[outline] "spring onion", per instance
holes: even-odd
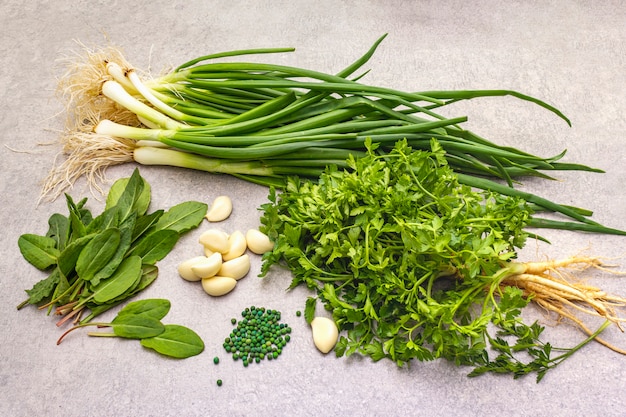
[[[52,169],[45,181],[41,196],[55,198],[84,174],[91,186],[98,190],[107,166],[134,161],[146,165],[164,165],[232,175],[259,184],[281,188],[289,176],[316,178],[330,165],[347,168],[346,159],[366,155],[366,140],[376,144],[379,153],[389,152],[398,140],[403,139],[414,149],[429,149],[434,138],[444,150],[449,166],[459,174],[459,181],[465,185],[523,198],[543,210],[560,213],[572,219],[567,222],[537,219],[533,226],[624,234],[591,221],[588,210],[561,205],[517,189],[513,185],[526,175],[553,179],[549,172],[557,170],[603,171],[580,164],[560,162],[566,152],[549,157],[541,157],[511,147],[501,146],[461,127],[468,117],[444,117],[437,110],[455,102],[483,97],[510,96],[541,106],[570,124],[569,119],[555,107],[539,99],[512,90],[469,90],[412,92],[361,83],[366,72],[359,73],[384,39],[383,34],[364,55],[336,74],[278,64],[247,62],[223,62],[223,58],[292,52],[294,48],[253,49],[223,52],[195,58],[158,77],[143,76],[113,47],[97,51],[88,51],[83,61],[73,62],[59,84],[60,91],[67,100],[68,124],[61,138],[67,159]]]

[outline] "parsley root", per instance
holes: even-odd
[[[541,262],[533,262],[521,264],[525,272],[509,276],[502,280],[502,285],[514,286],[523,290],[526,296],[543,308],[550,312],[556,313],[558,319],[567,318],[587,334],[591,334],[590,330],[576,314],[578,311],[590,316],[601,317],[615,324],[621,328],[620,323],[626,321],[626,318],[621,317],[617,314],[617,310],[626,307],[626,298],[610,295],[600,289],[578,281],[567,269],[573,269],[579,271],[592,267],[606,270],[600,258],[586,257],[572,257],[566,259]],[[626,353],[621,349],[607,344],[600,339],[595,339],[619,353]]]

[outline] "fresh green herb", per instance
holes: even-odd
[[[194,332],[190,329],[183,326],[169,324],[165,326],[165,331],[162,333],[153,337],[141,339],[140,344],[146,348],[150,348],[161,354],[181,359],[196,355],[200,353],[204,350],[204,344],[201,338]]]
[[[23,234],[18,240],[18,246],[25,259],[38,269],[49,271],[49,275],[27,290],[28,298],[18,308],[31,304],[42,304],[51,311],[56,304],[55,314],[64,315],[59,324],[88,310],[91,312],[81,321],[84,323],[142,291],[157,278],[158,270],[155,264],[169,253],[181,235],[200,225],[209,207],[204,203],[190,201],[176,205],[166,211],[158,210],[152,213],[147,213],[150,202],[150,187],[135,168],[131,177],[117,180],[112,186],[107,196],[105,210],[95,218],[85,207],[86,198],[76,204],[68,194],[66,198],[69,215],[53,214],[48,221],[49,227],[46,235]]]
[[[110,323],[94,322],[79,324],[66,331],[56,343],[60,344],[67,334],[77,329],[89,326],[106,327],[112,328],[113,333],[99,332],[88,333],[89,336],[108,337],[119,337],[140,340],[141,345],[154,350],[163,355],[181,359],[197,355],[204,350],[204,344],[201,338],[192,330],[183,326],[169,324],[165,325],[159,320],[166,315],[170,308],[170,301],[163,299],[148,299],[128,303]]]
[[[536,323],[527,326],[521,318],[521,311],[531,300],[563,317],[575,320],[576,307],[594,315],[601,314],[609,321],[618,322],[612,313],[613,303],[625,306],[626,300],[615,297],[609,301],[589,287],[567,282],[564,273],[549,273],[566,266],[600,266],[597,259],[576,257],[559,262],[517,263],[517,251],[527,240],[526,228],[533,223],[533,211],[524,199],[485,191],[476,191],[458,181],[457,176],[446,162],[444,149],[433,139],[430,151],[415,151],[404,141],[399,141],[391,152],[380,154],[371,142],[367,157],[347,159],[348,170],[329,167],[316,183],[293,177],[280,195],[271,189],[268,203],[262,206],[261,228],[275,243],[274,251],[264,254],[261,276],[265,276],[273,264],[286,265],[294,275],[290,288],[305,285],[314,291],[345,335],[341,337],[335,348],[337,356],[359,353],[377,360],[388,357],[401,366],[414,359],[424,361],[442,357],[458,364],[476,367],[471,376],[486,372],[511,373],[517,377],[535,371],[540,380],[546,372],[590,340],[595,340],[604,326],[584,343],[557,357],[550,356],[558,350],[540,340],[543,328]],[[315,315],[315,296],[306,300],[304,315],[308,323]],[[500,354],[494,360],[490,355],[491,347]],[[495,336],[489,331],[492,324],[497,330]],[[527,353],[527,361],[518,358]]]
[[[165,317],[171,308],[171,304],[169,300],[165,299],[146,299],[138,301],[130,302],[122,309],[118,312],[117,316],[123,316],[127,314],[137,316],[147,316],[159,320]]]
[[[360,157],[367,153],[366,141],[377,143],[379,153],[389,152],[397,140],[404,139],[415,149],[429,149],[431,139],[437,139],[449,166],[459,174],[458,181],[469,186],[523,198],[543,210],[558,212],[572,218],[571,222],[537,219],[533,226],[621,234],[626,232],[601,226],[589,219],[590,211],[555,203],[512,187],[526,175],[552,179],[551,171],[564,170],[601,171],[584,165],[560,162],[566,152],[550,157],[539,157],[511,147],[501,146],[461,127],[468,117],[445,117],[436,111],[458,101],[485,97],[510,96],[541,106],[571,124],[569,120],[555,107],[536,98],[510,90],[475,90],[410,92],[366,84],[357,72],[368,62],[384,39],[384,35],[361,57],[336,74],[276,64],[213,61],[217,58],[293,51],[293,48],[244,50],[218,53],[196,58],[161,76],[144,81],[114,47],[102,52],[89,52],[85,62],[70,69],[59,87],[67,93],[70,125],[62,139],[70,158],[50,172],[42,192],[45,196],[59,194],[68,183],[67,179],[87,173],[89,178],[98,178],[93,173],[114,164],[133,161],[148,165],[167,165],[233,175],[255,183],[283,187],[288,176],[295,175],[305,178],[317,178],[329,164],[345,168],[347,156]],[[100,100],[93,100],[93,91],[98,91]],[[506,185],[488,178],[504,179]]]
[[[243,319],[239,321],[236,327],[224,341],[223,346],[226,352],[230,353],[233,359],[237,360],[241,359],[244,367],[247,367],[251,362],[259,363],[264,359],[270,360],[277,359],[290,339],[291,328],[284,323],[280,323],[281,313],[275,310],[252,306],[243,310],[241,314]]]

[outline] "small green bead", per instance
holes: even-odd
[[[231,322],[234,326],[237,322],[236,318],[231,318]]]
[[[214,364],[218,364],[219,363],[219,359],[216,355],[213,360]]]
[[[302,313],[301,312],[299,309],[297,312],[296,310],[296,316],[299,317],[300,317]]]
[[[222,386],[222,381],[223,380],[219,379],[218,378],[217,383],[218,386]]]
[[[272,355],[275,360],[279,355],[279,352],[278,351],[274,351]]]

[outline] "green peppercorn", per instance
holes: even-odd
[[[219,359],[216,355],[213,360],[214,364],[218,364],[219,363]]]
[[[245,368],[251,363],[260,363],[262,359],[274,360],[279,356],[290,339],[286,334],[291,332],[291,328],[286,323],[280,323],[281,312],[263,307],[251,306],[241,312],[242,318],[239,322],[232,318],[231,323],[237,327],[232,330],[229,338],[225,339],[223,346],[226,351],[231,354],[234,360],[241,359]]]
[[[218,378],[217,383],[218,386],[222,386],[222,381],[223,380],[219,379]]]

